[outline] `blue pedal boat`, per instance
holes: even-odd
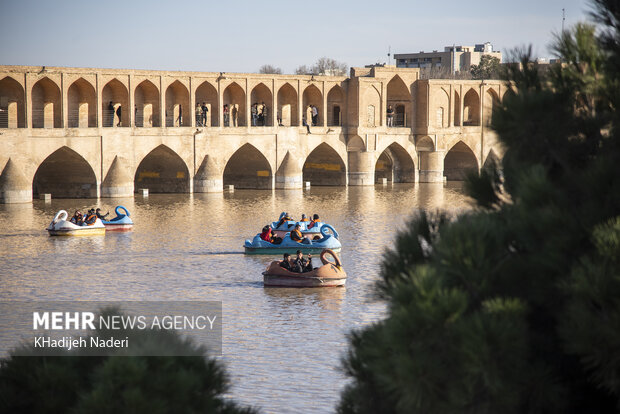
[[[297,242],[292,240],[289,232],[284,236],[281,243],[277,244],[271,243],[261,239],[258,233],[252,240],[246,239],[244,246],[246,254],[272,254],[277,253],[282,254],[284,253],[295,254],[298,249],[305,253],[317,254],[322,252],[325,249],[330,249],[336,252],[340,251],[342,246],[338,238],[338,234],[334,228],[328,224],[324,224],[321,228],[321,232],[322,238],[317,240],[311,240],[305,237],[302,242]]]
[[[284,238],[286,234],[294,229],[296,224],[300,224],[301,227],[300,230],[303,236],[311,240],[322,238],[321,228],[325,225],[329,225],[329,224],[319,221],[314,224],[312,228],[307,227],[313,222],[309,221],[299,221],[292,220],[286,221],[279,226],[278,224],[282,218],[287,213],[283,212],[280,216],[278,221],[272,222],[270,226],[274,235],[278,237]]]
[[[120,205],[115,208],[116,217],[109,220],[104,220],[102,221],[107,231],[130,231],[134,225],[133,220],[129,217],[130,215],[129,211],[123,206]],[[124,213],[120,212],[121,209]]]

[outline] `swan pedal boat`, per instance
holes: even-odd
[[[281,261],[273,261],[263,273],[264,281],[264,286],[275,287],[336,287],[345,285],[347,276],[336,253],[330,249],[326,249],[321,252],[320,259],[323,265],[309,272],[300,273],[288,271],[280,266]],[[330,254],[336,261],[332,262],[325,257]]]
[[[286,233],[281,243],[277,244],[271,243],[261,239],[258,233],[252,240],[246,239],[244,244],[245,254],[271,254],[275,252],[284,253],[295,254],[298,249],[306,253],[316,254],[320,253],[325,249],[330,249],[337,252],[341,250],[342,245],[338,239],[338,233],[329,225],[324,225],[321,229],[322,238],[318,240],[312,240],[306,237],[300,242],[295,241],[290,238],[290,233]],[[334,234],[328,234],[330,230]]]
[[[46,230],[48,231],[50,236],[80,236],[101,235],[105,235],[106,228],[99,218],[91,225],[81,226],[74,224],[67,220],[68,216],[67,212],[65,210],[61,210],[56,213],[54,218]]]
[[[115,209],[116,217],[109,220],[104,220],[102,221],[107,231],[128,231],[132,230],[134,224],[131,218],[129,217],[130,215],[129,211],[123,206],[118,205]],[[124,211],[124,215],[121,211],[120,210]]]
[[[330,226],[333,230],[333,227],[326,223],[319,221],[311,228],[307,227],[313,222],[309,221],[299,221],[290,220],[285,222],[278,226],[279,221],[281,220],[285,213],[283,212],[280,216],[279,220],[271,223],[270,225],[272,232],[275,236],[283,238],[286,234],[294,229],[296,224],[300,224],[301,227],[300,230],[303,236],[311,240],[315,239],[317,237],[322,238],[321,228],[325,225]]]

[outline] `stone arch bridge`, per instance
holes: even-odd
[[[297,189],[307,180],[313,185],[372,185],[385,179],[392,182],[439,182],[462,179],[468,170],[477,170],[502,156],[502,150],[489,126],[493,108],[505,95],[507,87],[498,81],[419,80],[419,69],[398,69],[394,67],[352,68],[350,77],[245,74],[0,66],[0,203],[27,202],[46,192],[57,198],[131,196],[138,188],[147,188],[152,192],[218,192],[231,183],[237,188],[274,189]],[[263,116],[253,116],[255,103]],[[388,118],[388,107],[394,115]]]

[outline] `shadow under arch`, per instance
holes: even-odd
[[[415,166],[412,158],[402,146],[394,142],[383,151],[379,157],[375,165],[375,181],[380,183],[382,178],[387,178],[387,181],[395,183],[410,183],[415,182]]]
[[[459,140],[449,151],[444,158],[444,175],[448,181],[463,181],[469,171],[478,171],[478,162],[473,152],[466,144]]]
[[[0,80],[0,96],[5,97],[0,102],[0,128],[25,128],[25,112],[24,89],[21,84],[11,77],[7,76]]]
[[[226,164],[223,175],[223,185],[233,185],[237,188],[242,189],[273,189],[273,175],[272,170],[267,159],[257,148],[250,144],[246,143],[235,152],[229,159]]]
[[[327,143],[321,143],[309,154],[304,163],[303,168],[303,181],[310,181],[311,185],[324,186],[342,186],[346,185],[346,167],[344,162],[338,153]]]
[[[82,156],[70,148],[63,146],[51,154],[40,164],[35,173],[32,186],[33,192],[33,198],[38,198],[40,194],[50,193],[53,198],[95,198],[98,196],[96,176],[92,167]]]
[[[188,193],[190,190],[190,182],[189,171],[184,161],[178,154],[168,147],[162,144],[155,148],[142,159],[135,173],[134,180],[134,189],[148,188],[150,193]]]

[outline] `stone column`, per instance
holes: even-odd
[[[193,180],[193,191],[196,193],[200,193],[223,192],[223,175],[213,159],[207,155],[204,159]]]
[[[323,81],[322,84],[322,94],[323,102],[322,106],[321,123],[323,127],[327,127],[327,96],[325,88],[325,81]]]
[[[195,82],[192,82],[193,78],[191,76],[189,79],[189,98],[190,106],[189,110],[190,118],[191,123],[190,124],[191,127],[196,127],[196,103],[195,92],[193,89],[193,83]]]
[[[444,151],[422,151],[418,153],[420,157],[419,166],[419,182],[429,183],[430,182],[443,182],[443,169]]]
[[[28,74],[26,73],[24,76],[24,83],[25,105],[25,124],[26,128],[32,128],[32,87],[31,87]]]
[[[296,126],[301,126],[302,124],[303,115],[304,111],[303,104],[303,92],[301,89],[301,80],[298,80],[298,85],[297,90],[298,100],[297,107],[298,111],[298,115],[297,119],[298,121]],[[305,120],[308,122],[309,124],[309,120]]]
[[[219,104],[218,111],[218,124],[220,128],[224,126],[223,119],[224,119],[223,114],[223,92],[221,86],[221,80],[222,79],[218,78],[217,84],[218,106]]]
[[[295,160],[288,150],[275,175],[275,185],[276,189],[299,189],[303,188],[303,171],[298,160]]]
[[[136,110],[135,103],[135,93],[133,83],[134,75],[130,74],[128,77],[128,100],[129,120],[129,127],[135,127],[135,114]]]
[[[276,126],[278,125],[277,118],[277,110],[278,112],[277,104],[278,106],[277,97],[276,84],[275,79],[272,79],[272,107],[270,117],[271,115],[271,124],[272,126]]]
[[[68,115],[68,92],[64,73],[61,73],[61,77],[60,81],[61,85],[61,109],[62,113],[61,115],[62,123],[61,128],[69,128]]]
[[[32,202],[32,186],[19,167],[9,158],[0,176],[0,204],[23,203]]]
[[[249,80],[247,77],[245,80],[245,123],[246,127],[250,127],[252,125],[251,120],[251,92],[250,87]]]
[[[96,82],[95,80],[96,87],[97,121],[97,127],[102,129],[103,125],[103,114],[102,103],[103,99],[102,94],[102,89],[100,85],[101,84],[100,75],[99,73],[96,73]]]
[[[374,157],[374,152],[364,152],[360,151],[358,152],[348,152],[348,181],[350,186],[367,186],[375,184]]]
[[[167,103],[165,100],[164,81],[163,76],[160,76],[160,86],[159,90],[160,94],[160,127],[166,127],[167,123],[166,114],[166,107]]]

